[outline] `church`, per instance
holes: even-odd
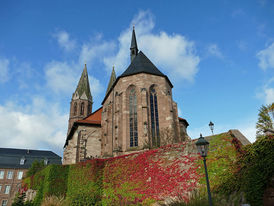
[[[130,49],[129,48],[131,62],[127,69],[117,78],[113,68],[105,96],[102,102],[102,107],[92,112],[93,101],[88,79],[87,66],[85,65],[79,82],[70,102],[70,112],[67,136],[64,147],[63,164],[72,164],[94,158],[104,158],[117,156],[159,147],[168,144],[186,141],[190,139],[187,133],[188,122],[184,118],[178,117],[177,103],[173,101],[172,92],[173,85],[167,76],[160,71],[146,56],[143,52],[138,50],[135,32],[133,27]]]

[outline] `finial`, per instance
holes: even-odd
[[[135,25],[133,23],[133,31],[135,29]]]

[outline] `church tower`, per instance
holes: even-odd
[[[92,96],[90,90],[90,89],[87,70],[86,63],[76,89],[72,96],[71,102],[70,105],[70,115],[69,120],[68,133],[69,133],[74,122],[78,120],[82,119],[86,117],[90,114],[92,113],[92,103],[93,105]]]
[[[133,27],[132,37],[131,41],[131,45],[130,49],[131,53],[130,52],[131,59],[131,63],[135,57],[136,57],[138,53],[137,40],[136,42],[135,28]]]

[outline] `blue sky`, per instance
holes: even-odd
[[[169,77],[174,86],[173,97],[178,105],[180,116],[188,120],[189,124],[188,133],[193,138],[197,138],[200,132],[205,136],[210,134],[208,123],[213,120],[215,126],[214,133],[226,132],[230,129],[238,129],[251,141],[255,140],[256,125],[258,110],[262,104],[268,104],[274,102],[274,2],[269,0],[238,1],[226,0],[204,1],[166,1],[162,0],[152,1],[13,1],[0,1],[0,136],[1,147],[12,147],[38,149],[50,149],[61,155],[66,135],[70,98],[75,89],[85,63],[87,64],[92,93],[94,100],[93,111],[99,108],[103,99],[113,64],[118,76],[126,69],[130,61],[129,50],[132,26],[135,24],[138,46],[157,67]]]

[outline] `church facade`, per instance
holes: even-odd
[[[130,50],[130,54],[131,62],[127,69],[117,78],[113,68],[106,94],[102,102],[102,107],[92,113],[92,97],[89,86],[86,64],[76,90],[73,94],[70,107],[70,112],[69,125],[67,137],[64,147],[63,164],[72,164],[92,158],[103,158],[121,155],[152,148],[155,148],[167,144],[185,141],[189,139],[186,131],[188,124],[185,119],[178,117],[177,103],[173,101],[172,94],[172,90],[173,86],[168,77],[161,72],[145,55],[143,52],[138,50],[135,32],[133,28]]]

